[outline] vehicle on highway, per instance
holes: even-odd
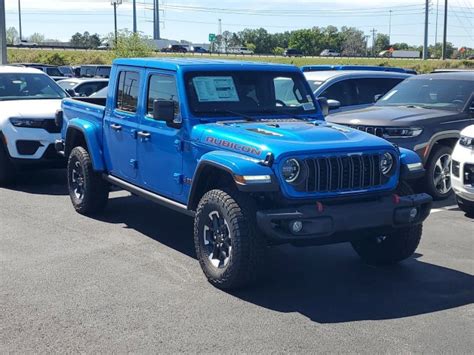
[[[423,220],[429,215],[432,198],[426,194],[414,195],[406,181],[423,173],[421,161],[414,152],[398,148],[381,138],[346,127],[325,123],[319,105],[299,68],[293,66],[231,61],[138,58],[114,61],[107,100],[88,102],[91,98],[63,100],[62,113],[58,113],[58,123],[62,123],[62,140],[55,145],[68,159],[67,180],[72,205],[80,214],[99,213],[106,205],[111,184],[170,208],[193,216],[195,221],[194,238],[196,253],[205,274],[212,284],[221,288],[235,288],[251,282],[259,275],[267,246],[286,243],[303,246],[350,242],[362,259],[371,264],[392,264],[411,257],[421,238]],[[280,84],[282,78],[293,81],[292,98]]]
[[[226,51],[226,53],[233,54],[249,55],[253,55],[254,53],[254,51],[247,48],[248,47],[241,46],[243,47],[229,47]]]
[[[470,215],[474,215],[474,124],[463,129],[460,134],[460,138],[454,149],[452,156],[451,175],[452,186],[455,193],[458,205],[460,209]],[[474,113],[474,105],[471,103],[470,111]]]
[[[176,45],[171,45],[168,47],[161,50],[162,52],[177,53],[186,53],[188,52],[188,48],[187,47],[183,45],[179,45],[175,44]]]
[[[292,48],[289,48],[285,50],[283,54],[286,57],[301,57],[303,56],[303,52],[301,50]]]
[[[324,49],[320,54],[321,57],[340,57],[341,55],[340,53],[332,49]]]
[[[57,66],[44,64],[34,63],[18,63],[20,64],[15,64],[13,65],[34,68],[42,71],[52,78],[53,80],[57,81],[62,80],[67,78],[59,69]]]
[[[55,113],[61,106],[61,100],[68,95],[48,76],[42,71],[32,68],[9,66],[0,66],[0,185],[5,185],[13,182],[17,170],[28,165],[49,166],[65,165],[63,160],[56,152],[54,148],[54,142],[60,138],[60,129],[55,123]]]
[[[471,108],[474,97],[474,73],[463,73],[441,73],[413,76],[405,80],[391,90],[373,106],[363,109],[329,115],[326,120],[335,123],[344,124],[385,138],[399,146],[413,150],[418,153],[427,171],[422,185],[423,189],[436,199],[444,199],[452,194],[450,175],[451,155],[461,130],[474,122],[474,113]]]
[[[111,65],[82,65],[80,68],[80,77],[85,77],[89,78],[98,77],[105,78],[109,78],[111,69]]]
[[[27,40],[22,40],[16,44],[17,47],[21,47],[34,48],[38,47],[38,44],[34,42],[31,42]]]
[[[328,99],[329,111],[331,113],[353,110],[368,107],[374,104],[377,99],[381,97],[402,81],[412,76],[409,74],[393,71],[351,70],[308,71],[306,70],[304,74],[310,85],[313,92],[316,97],[324,97]]]
[[[191,48],[191,52],[196,53],[209,53],[209,50],[206,49],[202,47],[198,46],[194,46]]]
[[[421,53],[420,51],[406,50],[385,50],[379,53],[379,57],[394,58],[419,58],[421,57]]]
[[[72,78],[58,81],[58,85],[62,88],[71,96],[87,97],[90,96],[108,85],[109,79],[97,78]]]

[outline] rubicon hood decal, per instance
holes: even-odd
[[[260,156],[262,152],[261,150],[254,147],[244,145],[221,139],[210,136],[209,136],[207,137],[206,138],[206,142],[213,145],[222,147],[246,153],[251,154],[258,156]]]

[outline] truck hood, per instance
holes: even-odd
[[[17,117],[30,118],[35,119],[54,118],[56,110],[61,109],[61,99],[56,99],[42,100],[36,99],[38,100],[22,100],[0,101],[0,118],[6,118]]]
[[[422,125],[424,120],[442,119],[448,117],[460,115],[460,113],[452,111],[433,109],[418,108],[399,106],[388,107],[388,106],[373,106],[363,109],[337,113],[326,117],[327,121],[334,123],[350,125],[390,126],[410,126],[414,124]]]
[[[350,152],[359,151],[366,151],[370,149],[389,149],[394,147],[389,143],[378,137],[356,130],[322,121],[290,120],[263,120],[256,122],[239,121],[204,124],[195,126],[192,135],[193,141],[203,144],[214,150],[228,150],[263,159],[269,152],[273,153],[276,159],[283,155],[296,154],[312,154],[333,151],[346,151]]]

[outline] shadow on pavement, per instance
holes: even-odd
[[[266,275],[261,284],[247,289],[228,293],[247,302],[278,312],[298,312],[318,323],[333,323],[366,320],[393,319],[440,311],[473,303],[474,299],[474,277],[466,273],[420,261],[421,254],[393,267],[375,268],[363,264],[347,243],[322,247],[300,248],[282,246],[269,249]],[[195,258],[193,239],[193,222],[190,218],[135,197],[119,197],[111,200],[105,214],[98,219],[108,223],[122,223],[167,246]]]
[[[32,194],[45,195],[68,195],[66,172],[66,170],[64,169],[36,170],[32,169],[30,170],[23,170],[18,173],[15,181],[12,185],[7,187],[11,190],[24,192]]]

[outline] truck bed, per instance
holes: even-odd
[[[96,127],[95,132],[97,135],[97,139],[102,140],[103,124],[103,120],[105,113],[105,99],[97,98],[68,98],[62,100],[62,106],[64,123],[63,127],[68,127],[71,120],[83,121],[82,126],[84,125],[84,121]]]

